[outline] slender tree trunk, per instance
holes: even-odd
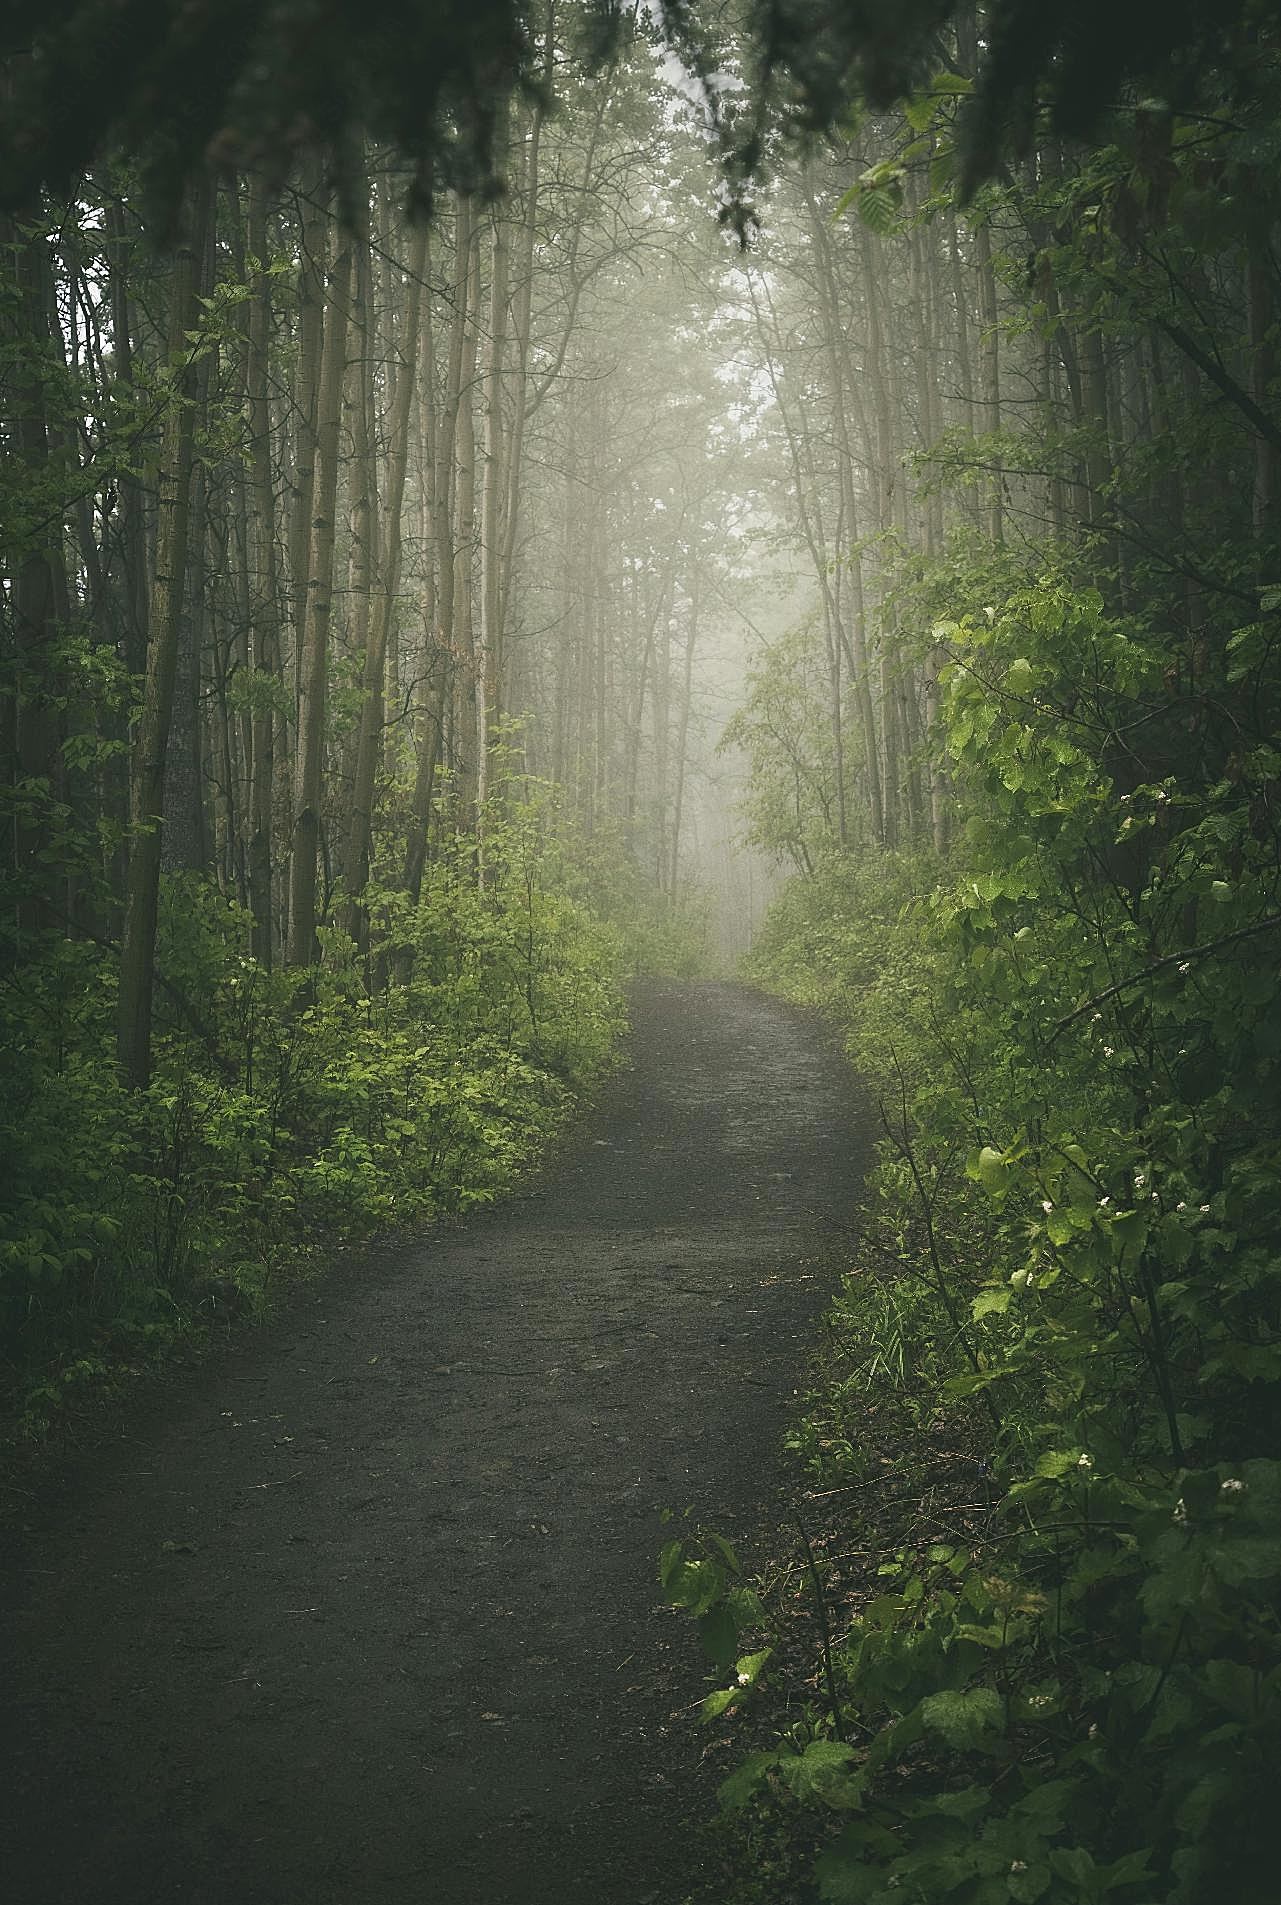
[[[1248,393],[1261,411],[1270,411],[1276,362],[1274,267],[1271,258],[1267,230],[1251,233],[1245,279],[1249,364]],[[1252,514],[1256,541],[1266,543],[1275,535],[1281,458],[1274,443],[1256,431],[1254,438],[1254,475],[1252,495]]]
[[[504,365],[508,319],[508,229],[502,207],[496,205],[491,214],[492,222],[489,342],[484,375],[485,467],[482,498],[480,611],[476,661],[476,789],[478,878],[484,884],[483,815],[489,792],[489,761],[492,723],[500,719],[499,688],[503,673],[503,588],[504,404]],[[507,116],[501,114],[498,132],[501,150],[507,140]]]
[[[152,1010],[166,759],[187,569],[197,374],[187,336],[198,320],[197,288],[211,194],[205,180],[186,215],[186,228],[175,254],[170,293],[169,357],[174,390],[165,418],[158,483],[156,552],[149,618],[150,629],[145,685],[134,755],[132,811],[135,829],[126,886],[117,1017],[117,1056],[122,1078],[133,1090],[145,1089],[151,1076]]]
[[[362,708],[348,831],[343,854],[344,878],[349,901],[348,930],[360,941],[367,931],[367,916],[359,901],[368,881],[375,777],[384,716],[383,685],[387,639],[399,590],[402,555],[402,520],[409,454],[411,409],[417,385],[420,325],[427,242],[425,227],[418,226],[413,237],[409,265],[409,281],[391,409],[391,427],[384,515],[385,534],[364,662]]]
[[[208,520],[208,479],[203,457],[193,457],[188,545],[188,582],[180,615],[173,704],[165,769],[165,825],[161,833],[161,863],[163,872],[198,871],[208,864],[204,814],[200,703],[201,660],[204,626],[205,545]],[[209,298],[213,289],[215,199],[211,182],[204,188],[210,208],[199,220],[203,236],[197,267],[197,298]],[[195,419],[203,419],[216,373],[217,344],[202,354],[193,374]]]
[[[351,246],[345,235],[338,238],[339,251],[330,272],[320,379],[315,410],[318,420],[312,530],[308,568],[307,604],[300,686],[289,904],[288,964],[308,967],[317,962],[317,861],[320,844],[323,789],[323,754],[329,639],[332,598],[339,441],[351,284]]]
[[[295,689],[299,684],[307,623],[318,422],[317,406],[325,309],[325,260],[328,237],[328,217],[323,197],[322,174],[318,161],[307,162],[300,194],[302,226],[299,278],[298,355],[293,407],[294,450],[289,542]]]
[[[280,601],[269,388],[269,352],[272,323],[272,280],[269,268],[265,187],[257,175],[250,182],[248,246],[254,262],[255,282],[250,305],[246,380],[250,445],[250,475],[252,502],[250,548],[252,563],[250,622],[250,664],[254,686],[250,736],[250,824],[248,862],[248,887],[253,920],[251,944],[254,956],[268,970],[273,963],[275,940],[273,877],[274,693],[280,672]]]
[[[699,604],[698,572],[696,567],[691,580],[690,612],[685,649],[682,694],[676,750],[676,779],[674,797],[669,880],[669,892],[675,897],[678,887],[688,733],[691,714],[693,665],[698,634]]]
[[[974,233],[979,284],[982,333],[981,346],[984,422],[985,431],[995,440],[1002,428],[999,313],[989,227],[981,222]],[[1003,478],[998,457],[989,482],[986,521],[987,534],[994,545],[1001,545],[1004,538]]]
[[[454,723],[458,804],[457,825],[469,829],[474,826],[479,777],[476,755],[478,681],[473,590],[475,551],[475,438],[474,399],[480,301],[480,264],[477,226],[470,220],[467,232],[466,326],[464,330],[459,409],[455,438],[455,533],[453,571],[453,622],[456,658]]]

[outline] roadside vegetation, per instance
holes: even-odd
[[[40,1433],[71,1406],[220,1325],[266,1311],[281,1282],[345,1240],[418,1227],[491,1201],[539,1159],[555,1132],[616,1059],[634,969],[687,969],[702,956],[695,925],[685,931],[617,866],[586,875],[582,853],[567,864],[565,829],[547,805],[490,828],[489,880],[479,892],[463,843],[433,861],[416,908],[398,907],[394,890],[382,895],[389,974],[374,987],[339,933],[331,934],[318,972],[267,971],[246,953],[247,920],[235,903],[191,878],[166,885],[159,929],[164,1028],[145,1092],[122,1087],[113,1050],[113,949],[69,940],[4,997],[4,1038],[16,1062],[0,1114],[8,1186],[2,1240],[4,1401],[21,1433]]]
[[[750,974],[839,1026],[879,1110],[880,1158],[814,1390],[789,1440],[799,1524],[784,1527],[772,1573],[752,1588],[716,1541],[675,1540],[662,1557],[667,1598],[696,1616],[717,1671],[703,1712],[724,1777],[722,1838],[734,1897],[878,1905],[1094,1905],[1262,1905],[1276,1893],[1278,1834],[1270,1787],[1281,1741],[1281,1177],[1281,804],[1274,222],[1277,48],[1254,43],[1248,80],[1206,87],[1185,115],[1145,99],[1111,115],[1095,144],[1065,151],[1051,138],[964,205],[949,182],[948,101],[967,88],[963,15],[954,64],[899,117],[862,130],[865,170],[846,187],[852,302],[885,299],[891,385],[922,392],[893,465],[917,483],[890,499],[876,539],[816,570],[817,612],[763,656],[730,736],[755,763],[747,804],[756,837],[797,869],[748,960]],[[977,392],[957,353],[957,279],[940,280],[945,328],[921,332],[922,255],[952,263],[958,217],[977,239],[970,331],[987,353],[986,428],[956,416]],[[829,476],[803,508],[840,521],[841,445],[821,436],[838,374],[814,338],[814,388],[795,394],[789,428]],[[869,702],[833,696],[835,574],[866,608]],[[851,429],[853,463],[887,470],[873,403]],[[793,394],[807,334],[785,319],[773,334]],[[875,279],[860,275],[869,229],[880,238]],[[857,365],[837,385],[859,419]]]

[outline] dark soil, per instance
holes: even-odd
[[[689,1813],[702,1737],[683,1714],[704,1688],[693,1630],[657,1604],[655,1564],[668,1506],[752,1545],[777,1479],[777,1443],[838,1271],[864,1148],[850,1076],[811,1020],[744,988],[703,983],[644,986],[636,999],[630,1061],[543,1184],[461,1228],[346,1260],[292,1303],[289,1313],[136,1405],[19,1500],[0,1586],[6,1725],[0,1752],[0,1899],[47,1905],[678,1905],[699,1864]]]

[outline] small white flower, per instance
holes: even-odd
[[[1169,795],[1167,791],[1163,789],[1158,789],[1155,795],[1156,801],[1165,801],[1169,799]]]
[[[1177,1523],[1185,1523],[1187,1520],[1187,1512],[1184,1499],[1180,1497],[1176,1503],[1172,1515],[1172,1519]]]
[[[1082,1453],[1078,1459],[1076,1466],[1079,1470],[1087,1472],[1093,1469],[1093,1465],[1092,1458],[1086,1453]]]
[[[751,1675],[745,1672],[739,1672],[736,1677],[738,1685],[744,1687],[751,1684]]]
[[[1106,1195],[1099,1199],[1099,1208],[1105,1208],[1109,1206],[1111,1201],[1109,1196]]]
[[[1097,1739],[1099,1732],[1097,1723],[1091,1723],[1089,1728],[1087,1737],[1091,1740]]]
[[[1177,970],[1182,974],[1187,974],[1190,970],[1190,961],[1180,961]]]
[[[1179,1201],[1176,1206],[1176,1212],[1181,1213],[1185,1212],[1187,1208],[1186,1201]]]
[[[1158,1194],[1155,1190],[1150,1193],[1150,1201],[1158,1201]]]
[[[1225,1495],[1239,1495],[1246,1491],[1247,1485],[1243,1480],[1236,1478],[1227,1478],[1221,1484],[1221,1493]]]
[[[1028,1870],[1026,1862],[1017,1859],[1011,1862],[1010,1871],[1012,1874],[1022,1872]]]
[[[1044,1213],[1048,1215],[1052,1212],[1054,1207],[1052,1201],[1048,1200],[1042,1200],[1041,1207]]]
[[[1135,1176],[1134,1183],[1135,1189],[1139,1190],[1143,1189],[1147,1182],[1146,1174],[1140,1174]]]
[[[1110,1059],[1114,1054],[1115,1049],[1110,1046],[1105,1046],[1103,1049],[1103,1054],[1105,1057]]]
[[[1100,1022],[1102,1018],[1101,1012],[1096,1011],[1091,1016],[1091,1022],[1096,1023]]]
[[[1200,1214],[1209,1214],[1210,1210],[1210,1205],[1206,1203],[1199,1206],[1199,1210]]]

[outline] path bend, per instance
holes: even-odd
[[[693,1644],[654,1605],[660,1509],[687,1506],[716,1528],[748,1538],[775,1471],[777,1440],[838,1270],[866,1145],[852,1079],[813,1020],[748,989],[703,982],[644,984],[634,1003],[630,1061],[541,1185],[456,1229],[349,1260],[303,1293],[287,1314],[128,1413],[95,1449],[76,1453],[5,1530],[0,1606],[7,1720],[0,1755],[0,1897],[34,1905],[678,1905],[686,1859],[677,1774],[696,1748],[669,1715],[699,1684]]]

